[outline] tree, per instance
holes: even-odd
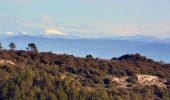
[[[59,86],[57,90],[57,98],[60,100],[67,100],[67,95],[65,93],[61,84],[59,84]]]
[[[91,59],[94,57],[91,55],[87,55],[86,58]]]
[[[48,96],[49,94],[48,99],[49,100],[57,100],[56,96],[53,92],[49,92]]]
[[[110,100],[108,93],[104,90],[102,89],[97,89],[93,94],[92,92],[91,99],[92,100]]]
[[[16,49],[16,45],[12,42],[9,44],[10,50],[15,50]]]
[[[39,51],[38,50],[35,44],[34,43],[30,43],[29,45],[28,43],[28,47],[27,50],[35,51]]]
[[[0,42],[0,50],[4,49],[3,48]]]

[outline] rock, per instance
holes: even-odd
[[[15,65],[15,63],[11,61],[7,60],[2,60],[1,58],[0,63],[1,64],[8,64]]]
[[[137,82],[134,83],[133,86],[139,85],[144,86],[154,86],[154,85],[158,87],[166,88],[168,86],[164,84],[166,81],[165,79],[162,79],[156,76],[146,75],[138,74],[136,75],[137,77]],[[110,82],[116,82],[117,83],[117,87],[120,88],[130,88],[129,85],[131,85],[131,82],[127,82],[127,79],[131,77],[125,76],[118,78],[120,77],[110,76],[106,77],[112,81]]]
[[[164,85],[165,80],[160,78],[156,76],[146,75],[137,75],[138,79],[138,83],[141,85],[147,86],[148,84],[148,86],[155,85],[159,87],[166,87],[165,83]]]

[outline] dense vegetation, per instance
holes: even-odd
[[[137,86],[125,89],[126,88],[118,88],[116,83],[110,81],[106,76],[115,76],[117,77],[128,76],[132,77],[126,81],[134,83],[136,74],[142,74],[153,75],[158,76],[167,80],[166,84],[169,85],[170,83],[170,65],[154,61],[138,54],[132,55],[126,55],[119,58],[114,58],[110,60],[106,60],[97,58],[92,58],[94,57],[88,54],[86,58],[75,57],[72,55],[65,55],[67,54],[60,55],[54,54],[51,52],[44,52],[38,53],[37,48],[30,51],[26,51],[18,50],[20,51],[15,51],[16,46],[10,45],[12,47],[11,50],[0,50],[0,59],[12,61],[16,64],[14,65],[8,63],[4,64],[0,64],[0,99],[28,100],[32,100],[36,99],[41,100],[158,100],[162,99],[165,100],[169,100],[170,96],[170,87],[165,88],[161,88],[156,86]],[[31,47],[36,45],[28,45]]]

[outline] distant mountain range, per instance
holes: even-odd
[[[27,44],[32,42],[36,44],[40,51],[52,51],[56,53],[63,53],[72,54],[76,56],[86,56],[87,54],[91,54],[95,57],[110,59],[114,57],[118,57],[125,54],[139,53],[153,59],[158,61],[162,60],[166,62],[170,62],[170,52],[169,54],[170,48],[170,39],[168,39],[162,40],[157,38],[145,36],[141,36],[121,37],[113,37],[93,39],[84,39],[76,37],[50,37],[36,36],[18,35],[20,36],[4,37],[1,36],[0,41],[6,49],[7,47],[8,49],[8,43],[13,42],[17,45],[17,49],[25,49],[27,46]]]
[[[100,39],[114,40],[128,40],[135,41],[139,41],[152,42],[158,41],[162,40],[155,37],[149,36],[140,35],[136,35],[134,36],[126,36],[112,37],[108,37],[102,38]]]

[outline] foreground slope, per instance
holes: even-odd
[[[114,58],[110,60],[95,58],[89,55],[85,58],[75,57],[72,55],[60,55],[54,54],[50,52],[42,53],[27,51],[4,51],[0,51],[0,99],[13,99],[18,100],[20,99],[27,100],[25,99],[32,100],[36,99],[41,100],[47,99],[45,100],[105,100],[103,99],[110,100],[130,100],[157,99],[157,100],[161,99],[168,100],[170,97],[170,65],[153,61],[152,59],[148,59],[138,54],[132,55],[125,55],[119,58]]]

